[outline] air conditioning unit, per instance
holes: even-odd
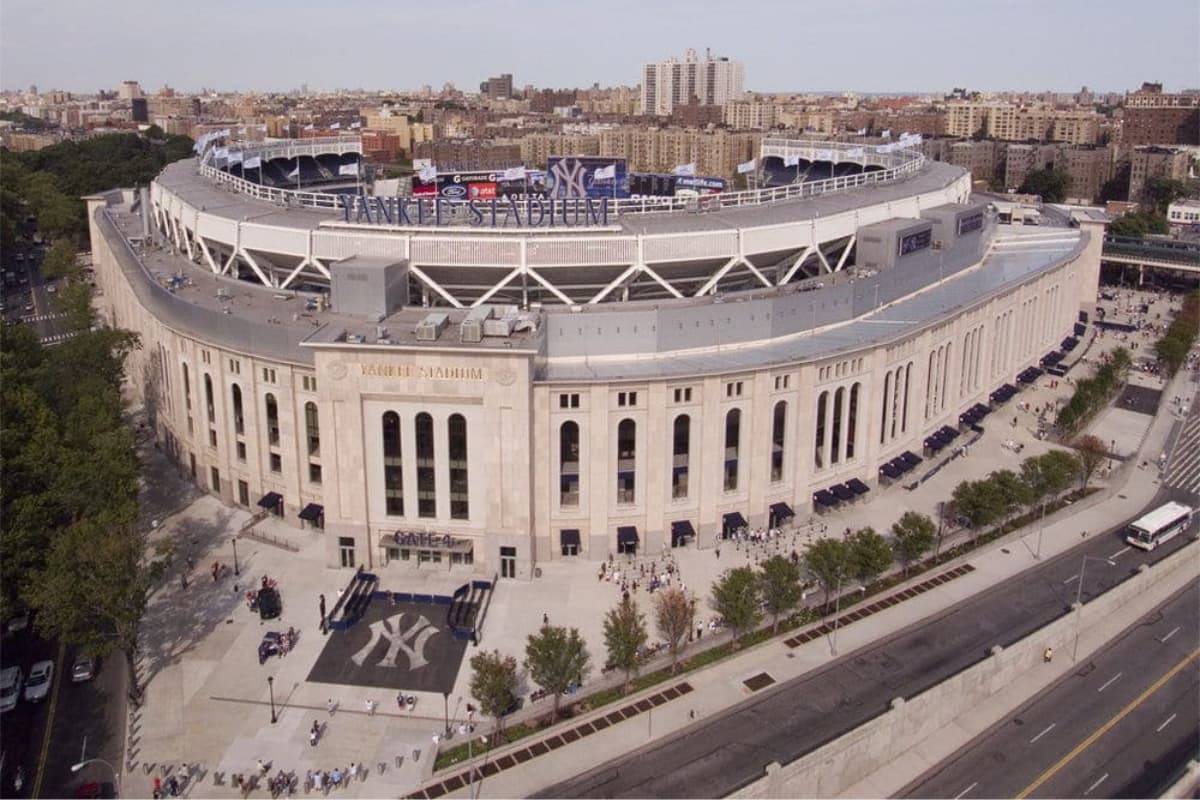
[[[443,312],[436,312],[428,315],[416,326],[415,332],[417,341],[436,341],[444,330],[449,320],[449,315]]]

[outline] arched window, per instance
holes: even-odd
[[[738,486],[739,454],[740,446],[740,409],[734,408],[727,413],[725,423],[724,478],[724,491],[735,491]]]
[[[383,462],[384,466],[384,488],[386,512],[389,516],[404,516],[404,509],[400,420],[397,413],[389,411],[383,414],[382,421]]]
[[[239,385],[233,384],[231,391],[235,430],[236,435],[242,435],[244,432],[244,415],[242,393]]]
[[[690,417],[686,414],[681,414],[675,418],[673,425],[672,479],[672,499],[686,498],[688,494],[688,479],[690,456]]]
[[[885,380],[882,394],[883,398],[881,415],[880,438],[881,445],[886,441],[888,428],[888,411],[891,400],[891,393],[892,373],[889,369],[885,376]]]
[[[579,503],[580,479],[579,469],[580,447],[579,425],[573,421],[565,421],[560,428],[560,507],[578,507]]]
[[[190,390],[190,372],[187,364],[183,362],[182,367],[183,382],[185,399],[185,406],[188,411],[192,409],[192,404]]]
[[[814,462],[816,470],[824,467],[825,423],[828,401],[828,391],[820,393],[817,400],[814,443]]]
[[[206,408],[208,420],[210,424],[215,424],[215,402],[213,390],[213,385],[211,376],[206,373],[204,376]]]
[[[415,421],[415,443],[417,467],[417,484],[418,516],[429,518],[436,517],[435,451],[432,415],[422,412],[417,415]]]
[[[277,402],[273,394],[269,393],[265,395],[265,406],[268,437],[269,444],[273,446],[279,446],[280,434]]]
[[[624,419],[618,424],[617,439],[617,504],[632,504],[636,501],[635,490],[636,464],[636,423],[631,419]]]
[[[318,413],[317,406],[315,402],[310,401],[305,404],[305,418],[306,424],[307,446],[309,455],[320,455],[320,437]]]
[[[469,518],[468,451],[467,424],[464,416],[460,414],[452,414],[447,421],[449,458],[450,504],[450,515],[452,519],[465,520]]]
[[[911,376],[912,362],[909,362],[904,368],[904,383],[902,401],[902,409],[901,432],[907,432],[907,418],[910,389],[910,380]]]
[[[857,426],[857,419],[859,398],[860,384],[856,382],[851,387],[849,395],[849,403],[847,419],[846,446],[846,460],[855,458]]]
[[[771,480],[775,482],[783,480],[784,474],[784,455],[787,412],[787,401],[779,401],[774,405],[772,428],[771,471]]]
[[[831,435],[830,458],[831,464],[836,464],[841,460],[842,452],[842,419],[845,391],[844,387],[840,387],[835,390],[831,423]]]

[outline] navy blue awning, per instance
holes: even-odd
[[[693,525],[690,520],[680,520],[672,522],[671,532],[673,540],[685,538],[695,537],[696,533]]]
[[[889,462],[882,465],[879,470],[884,476],[890,479],[896,479],[900,477],[902,473],[895,465]]]
[[[736,511],[723,514],[723,525],[726,531],[729,532],[742,528],[747,527],[747,522],[741,512]]]
[[[843,484],[838,484],[831,487],[830,490],[839,501],[849,501],[855,498],[854,492],[847,486]]]
[[[312,503],[308,503],[299,513],[299,518],[306,521],[315,522],[323,516],[323,505]]]
[[[898,457],[905,462],[908,467],[914,467],[923,461],[921,457],[910,451],[905,451]]]
[[[622,526],[617,529],[617,537],[618,545],[636,545],[639,541],[638,529],[634,526]]]
[[[831,507],[837,505],[839,501],[832,493],[827,490],[821,490],[813,494],[814,503],[824,507]]]
[[[794,518],[794,512],[788,504],[783,502],[778,502],[770,505],[769,510],[771,515],[776,523],[789,519]]]
[[[563,546],[571,546],[580,547],[580,531],[577,529],[562,529],[560,532],[560,544]]]
[[[857,478],[853,478],[846,482],[846,486],[857,495],[863,495],[869,492],[870,488],[861,480]]]
[[[283,503],[283,496],[276,492],[267,492],[258,502],[258,506],[265,509],[276,509]]]

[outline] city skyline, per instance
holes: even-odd
[[[1161,81],[1169,91],[1191,87],[1200,68],[1200,12],[1193,3],[1165,0],[1141,4],[1138,15],[1072,0],[1048,7],[1031,2],[965,5],[935,0],[897,7],[868,2],[804,4],[803,10],[772,0],[734,6],[673,2],[644,6],[620,1],[601,16],[532,0],[502,7],[466,1],[452,17],[431,8],[397,9],[354,3],[333,15],[324,3],[262,3],[253,11],[222,1],[200,6],[135,2],[110,5],[13,0],[4,4],[0,41],[0,70],[5,91],[31,86],[81,92],[111,89],[126,79],[138,79],[149,92],[165,84],[187,92],[209,87],[224,91],[290,91],[305,83],[318,92],[344,88],[411,90],[451,82],[470,92],[492,73],[512,72],[515,86],[637,85],[642,64],[682,54],[689,47],[745,62],[747,90],[767,92],[937,93],[959,85],[982,91],[1073,91],[1084,85],[1098,92],[1130,90],[1145,80]],[[981,43],[1003,53],[1003,62],[978,58]],[[913,46],[920,38],[940,46]],[[1110,43],[1120,37],[1119,59]]]

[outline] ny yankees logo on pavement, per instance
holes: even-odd
[[[394,668],[398,667],[397,660],[401,650],[406,655],[410,670],[417,670],[428,664],[425,654],[425,647],[428,640],[439,632],[438,628],[431,624],[423,614],[405,631],[401,632],[400,627],[403,612],[388,619],[376,621],[370,625],[371,640],[350,658],[360,668],[382,638],[389,642],[388,650],[375,666]],[[412,640],[412,647],[407,643]]]

